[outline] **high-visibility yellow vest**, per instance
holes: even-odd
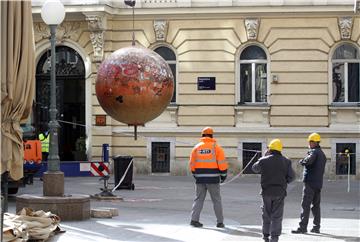
[[[41,134],[40,132],[39,137],[40,142],[41,140],[42,152],[46,152],[49,153],[49,147],[50,139],[50,135],[49,133],[46,137],[42,132]]]

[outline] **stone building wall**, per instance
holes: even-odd
[[[266,13],[266,11],[251,14],[239,13],[227,14],[222,11],[215,13],[194,14],[190,12],[174,15],[162,15],[158,12],[135,15],[135,34],[136,44],[152,49],[159,46],[169,47],[175,52],[177,59],[177,102],[168,107],[160,117],[139,128],[139,137],[136,142],[131,135],[133,129],[106,116],[107,127],[95,126],[95,116],[105,114],[97,100],[94,87],[97,67],[103,58],[120,48],[131,45],[132,31],[131,15],[111,14],[94,14],[84,13],[81,21],[65,21],[64,26],[69,26],[69,34],[65,28],[62,38],[64,44],[72,43],[82,49],[83,54],[91,59],[87,80],[89,84],[87,102],[90,140],[89,147],[90,154],[95,160],[100,158],[102,143],[110,143],[111,155],[130,155],[135,157],[135,171],[141,173],[151,173],[151,142],[170,142],[170,174],[181,175],[188,173],[187,165],[188,157],[192,147],[198,140],[202,126],[213,126],[216,132],[215,136],[224,149],[231,167],[230,172],[235,173],[243,169],[242,156],[242,142],[260,142],[263,150],[271,139],[280,138],[284,144],[284,154],[293,160],[298,175],[302,169],[295,162],[304,156],[307,150],[307,135],[312,132],[319,132],[323,138],[321,144],[329,160],[326,173],[330,177],[335,177],[335,163],[334,148],[337,142],[356,142],[357,176],[360,172],[360,140],[358,134],[360,122],[360,111],[358,105],[343,107],[332,107],[331,102],[332,83],[331,76],[331,57],[336,47],[341,43],[350,43],[360,50],[360,17],[351,13],[322,12],[306,13]],[[239,60],[242,49],[251,45],[259,46],[267,53],[269,69],[267,73],[268,95],[268,105],[239,105]],[[198,91],[197,86],[197,77],[210,76],[216,78],[216,91]],[[153,24],[159,21],[165,23],[165,30],[160,39]],[[90,16],[100,16],[103,22],[102,26],[92,26]],[[342,25],[342,16],[351,20],[351,28]],[[45,37],[38,34],[36,40],[39,49]]]

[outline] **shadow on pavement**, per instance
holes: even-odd
[[[203,229],[216,231],[219,232],[229,234],[227,235],[240,236],[257,237],[262,238],[262,233],[261,229],[249,228],[243,228],[235,229],[227,227],[226,227],[222,229],[218,228],[203,228]]]
[[[319,237],[325,237],[329,238],[342,240],[350,242],[356,241],[356,242],[360,241],[360,238],[359,237],[347,236],[336,235],[325,233],[316,234],[312,233],[307,233],[307,235]]]
[[[110,228],[107,226],[102,224],[98,224],[96,228],[83,228],[69,225],[65,225],[65,233],[55,235],[48,240],[48,242],[70,242],[74,241],[83,242],[87,241],[98,242],[132,241],[134,242],[141,241],[146,241],[153,242],[151,241],[162,242],[182,242],[179,240],[163,236],[146,233],[141,226],[127,225],[118,225],[115,227]],[[97,231],[102,231],[105,233],[99,232],[94,232]],[[126,233],[126,237],[122,236]]]

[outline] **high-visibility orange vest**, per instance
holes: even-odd
[[[228,167],[225,157],[223,149],[217,144],[215,138],[206,137],[201,138],[201,142],[196,145],[193,149],[190,156],[190,167],[191,171],[196,179],[196,183],[220,183],[220,176],[226,176]]]

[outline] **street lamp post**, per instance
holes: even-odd
[[[56,27],[64,20],[65,14],[65,9],[62,3],[58,0],[47,0],[42,7],[41,12],[41,16],[44,22],[50,27],[50,31],[51,37],[50,36],[51,48],[51,70],[50,93],[50,111],[49,109],[50,117],[49,125],[50,131],[50,141],[48,163],[48,171],[44,173],[44,177],[43,190],[44,196],[64,196],[64,174],[60,170],[60,162],[58,152],[58,134],[59,124],[57,120],[56,93],[56,53],[55,49],[56,41]]]

